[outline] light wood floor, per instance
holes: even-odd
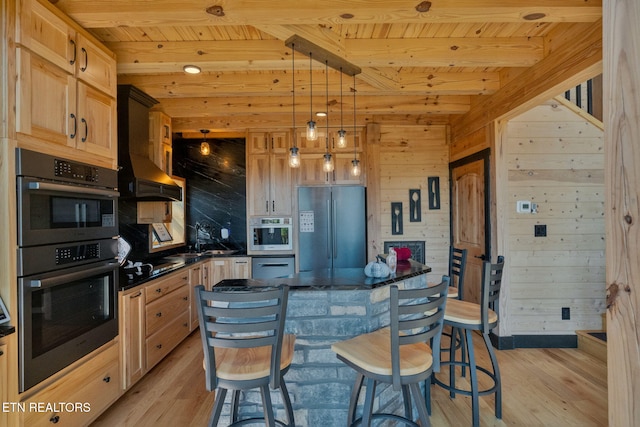
[[[599,427],[607,425],[607,365],[594,357],[577,349],[517,349],[497,352],[503,383],[503,416],[501,420],[496,419],[493,412],[494,400],[492,396],[481,397],[481,426]],[[94,427],[157,426],[205,426],[213,403],[213,393],[206,392],[202,367],[202,350],[198,331],[196,331],[130,390],[94,423]],[[459,396],[452,400],[446,391],[434,385],[432,389],[433,412],[430,420],[434,427],[458,427],[471,425],[471,410],[470,397]],[[477,351],[478,361],[486,363],[486,351]],[[476,348],[481,348],[481,338],[477,339]],[[335,427],[331,426],[309,426],[314,427]]]

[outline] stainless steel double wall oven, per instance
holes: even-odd
[[[118,278],[118,196],[116,171],[22,149],[16,149],[18,241],[19,349],[20,391],[25,391],[116,337],[118,333],[117,306]]]

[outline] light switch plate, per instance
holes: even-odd
[[[531,202],[529,201],[517,201],[517,205],[516,207],[517,213],[531,213]]]

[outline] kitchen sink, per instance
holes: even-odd
[[[207,250],[202,252],[188,252],[175,254],[166,258],[173,258],[188,259],[200,257],[208,257],[215,256],[230,255],[239,251],[237,250],[232,250],[215,249],[211,250]]]
[[[218,249],[214,249],[212,250],[208,250],[202,253],[202,255],[206,256],[225,255],[230,255],[235,253],[239,251],[235,250],[228,250]]]

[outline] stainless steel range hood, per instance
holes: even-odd
[[[170,176],[152,162],[149,156],[149,109],[159,102],[132,85],[118,85],[118,136],[119,190],[122,197],[130,197],[142,201],[182,201],[182,189],[172,180]]]

